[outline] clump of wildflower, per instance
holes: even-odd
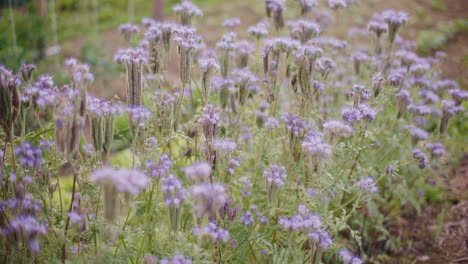
[[[119,30],[120,32],[124,37],[127,42],[129,42],[133,34],[139,33],[139,29],[138,25],[127,23],[126,24],[122,24],[119,26]]]
[[[204,183],[193,186],[191,192],[194,202],[194,208],[198,217],[206,216],[210,219],[215,218],[217,212],[225,203],[228,198],[225,192],[225,188],[222,184],[216,183],[211,184],[209,183]]]
[[[241,208],[239,207],[231,207],[232,201],[231,199],[227,199],[224,205],[220,208],[219,213],[220,217],[224,220],[234,221],[237,215],[241,210]]]
[[[186,26],[181,27],[174,31],[175,35],[174,40],[178,45],[178,49],[180,56],[179,68],[181,81],[184,88],[189,84],[191,75],[191,66],[194,54],[200,47],[200,43],[201,41],[200,36],[196,35],[196,32],[194,28]]]
[[[456,102],[447,100],[443,100],[442,103],[442,114],[440,123],[439,130],[441,134],[445,133],[446,130],[448,126],[448,122],[450,118],[462,111],[464,110],[463,106],[457,104]]]
[[[426,155],[419,149],[414,149],[412,154],[414,159],[415,159],[418,161],[418,165],[420,169],[423,169],[428,165],[429,161]]]
[[[385,22],[387,23],[388,27],[388,35],[389,41],[392,45],[396,37],[398,31],[401,26],[407,23],[409,18],[407,13],[401,11],[397,12],[394,11],[390,9],[390,10],[383,11],[382,16]]]
[[[449,93],[452,97],[456,105],[458,106],[462,104],[462,102],[468,100],[468,91],[465,91],[457,88],[455,89],[451,89],[448,91]]]
[[[284,20],[283,13],[285,9],[284,2],[286,1],[282,0],[265,0],[266,6],[266,12],[268,17],[271,17],[273,14],[273,19],[275,27],[278,30],[284,26]]]
[[[182,207],[181,207],[186,195],[186,190],[183,188],[182,183],[177,177],[171,174],[166,177],[162,179],[161,186],[162,191],[164,196],[164,200],[169,210],[170,222],[171,229],[176,231],[179,229],[181,216]]]
[[[322,49],[313,45],[301,45],[295,54],[296,65],[298,69],[297,75],[298,83],[302,93],[309,104],[315,91],[312,87],[312,73],[315,71],[314,66],[318,58],[322,55],[323,51]]]
[[[328,232],[324,230],[319,229],[316,231],[312,232],[308,234],[308,237],[315,243],[320,246],[321,250],[325,250],[332,245],[333,241],[331,237]]]
[[[343,261],[346,264],[361,264],[364,262],[356,255],[355,255],[348,250],[343,248],[339,252],[340,257]]]
[[[144,49],[138,48],[133,48],[129,48],[121,49],[114,55],[114,59],[117,63],[126,65],[127,77],[127,103],[129,106],[134,105],[141,105],[142,101],[142,65],[148,61],[148,56]]]
[[[340,121],[336,120],[332,120],[325,122],[323,125],[323,130],[329,134],[330,142],[333,142],[333,139],[341,137],[347,138],[353,134],[353,128],[350,126]]]
[[[286,178],[287,176],[286,169],[284,166],[272,164],[271,163],[270,167],[263,172],[266,182],[268,200],[271,202],[274,196],[278,190],[282,188],[285,183]]]
[[[40,251],[40,246],[38,240],[37,241],[38,236],[47,234],[47,225],[43,223],[39,223],[37,219],[33,216],[29,215],[19,215],[14,219],[9,221],[9,226],[2,229],[2,235],[6,237],[7,241],[12,244],[18,246],[22,243],[28,246],[28,247],[32,252],[37,253]]]
[[[162,154],[164,155],[161,155],[158,162],[157,163],[153,160],[148,160],[145,165],[147,171],[149,171],[150,175],[155,178],[160,179],[166,177],[166,176],[172,167],[173,163],[169,156],[166,154]]]
[[[445,149],[444,145],[441,143],[437,142],[435,143],[427,143],[425,146],[426,148],[430,150],[431,154],[432,157],[441,156],[445,155],[447,152]]]
[[[201,75],[202,91],[202,97],[205,104],[209,101],[210,94],[211,90],[211,77],[214,72],[220,70],[220,66],[217,61],[213,58],[202,58],[198,61],[199,63]]]
[[[225,229],[222,228],[218,226],[214,223],[211,222],[206,226],[198,228],[194,228],[193,233],[194,235],[199,237],[202,238],[206,238],[210,239],[212,243],[219,242],[227,242],[229,238],[229,232]]]
[[[202,11],[195,5],[191,2],[187,0],[185,0],[180,4],[178,4],[173,7],[173,11],[178,15],[179,15],[180,19],[182,25],[191,25],[191,21],[193,17],[198,17],[202,16]]]
[[[222,26],[227,28],[228,30],[233,31],[234,31],[235,28],[240,25],[240,21],[241,22],[239,18],[229,18],[231,19],[226,19],[222,24]]]
[[[355,183],[355,186],[361,190],[361,191],[366,192],[373,193],[378,191],[378,189],[375,185],[374,179],[371,177],[367,177],[367,178],[359,180],[359,181]]]
[[[33,169],[37,167],[40,167],[42,163],[42,152],[40,148],[35,147],[28,142],[26,142],[21,145],[17,147],[14,149],[14,153],[20,160],[20,164],[21,166],[25,166],[31,169]]]

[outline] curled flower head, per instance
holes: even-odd
[[[147,62],[147,55],[146,51],[140,48],[134,48],[130,47],[128,48],[121,49],[114,55],[114,59],[117,63],[122,64],[126,63],[127,64],[133,64],[140,65]]]

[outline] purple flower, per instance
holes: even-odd
[[[35,253],[39,253],[40,247],[37,240],[37,236],[47,234],[47,224],[39,223],[35,217],[28,215],[19,215],[14,219],[9,221],[9,226],[2,229],[2,234],[6,237],[8,241],[14,244],[19,244],[21,241],[27,245]]]
[[[284,182],[287,176],[286,172],[286,168],[284,166],[274,165],[276,164],[271,164],[269,169],[264,170],[264,176],[268,185],[279,186],[279,187],[283,186],[285,182]]]
[[[253,183],[252,183],[250,178],[246,178],[244,177],[240,179],[241,183],[241,187],[240,191],[241,191],[243,197],[247,197],[251,195],[253,193],[251,192],[253,185]]]
[[[355,186],[359,188],[361,190],[365,192],[373,193],[378,191],[378,189],[375,185],[374,179],[372,177],[368,177],[366,178],[361,180],[355,183]]]
[[[17,147],[14,149],[14,153],[20,160],[20,164],[21,166],[25,166],[31,169],[41,166],[42,162],[42,150],[33,146],[28,142],[26,142],[21,145]]]
[[[272,130],[278,127],[279,126],[279,122],[276,118],[272,117],[268,117],[266,120],[265,125],[266,128],[270,130]]]
[[[226,19],[222,24],[222,26],[227,28],[232,31],[235,28],[240,25],[240,21],[241,22],[239,18],[229,18],[231,19]]]
[[[445,149],[443,144],[438,142],[436,143],[428,143],[424,146],[431,151],[431,155],[434,156],[442,156],[448,152]]]
[[[212,170],[210,165],[206,162],[202,162],[200,163],[196,163],[182,169],[185,173],[188,179],[189,179],[195,182],[201,182],[208,179],[210,175]]]
[[[267,36],[269,32],[269,23],[266,21],[261,21],[255,25],[249,27],[247,31],[250,35],[254,36],[257,40],[263,38]]]
[[[416,126],[413,126],[410,131],[411,138],[412,137],[415,141],[416,143],[419,140],[424,140],[428,138],[429,137],[429,133],[422,129]]]
[[[254,223],[254,219],[251,211],[250,210],[248,211],[243,215],[239,218],[240,222],[244,225],[249,226],[253,224]]]
[[[131,106],[127,108],[127,112],[130,122],[131,123],[136,126],[140,127],[144,127],[147,123],[151,115],[151,114],[150,110],[142,106]]]
[[[153,160],[148,160],[146,163],[146,169],[150,172],[151,176],[155,177],[156,179],[160,179],[166,176],[169,171],[172,167],[173,164],[172,161],[167,154],[163,154],[159,159],[158,163],[157,163]]]
[[[290,28],[292,37],[301,41],[301,43],[304,43],[311,39],[316,37],[321,31],[320,26],[316,23],[310,20],[302,19],[297,19],[299,20],[289,21],[287,23]]]
[[[338,137],[342,137],[346,138],[352,135],[353,133],[353,128],[350,126],[340,121],[335,120],[332,120],[328,121],[323,124],[323,131],[329,133],[331,138]]]
[[[309,233],[309,235],[308,235],[311,240],[317,244],[324,250],[325,250],[332,245],[333,241],[331,237],[327,231],[322,230],[318,229],[317,231]]]
[[[157,264],[158,262],[158,258],[155,256],[151,254],[147,253],[146,255],[145,253],[143,260],[143,264]]]
[[[215,242],[227,242],[229,238],[229,232],[225,229],[222,228],[218,226],[214,223],[211,222],[206,226],[198,228],[194,228],[193,233],[196,236],[203,238],[207,237],[208,238],[214,243]]]
[[[431,111],[429,107],[425,105],[419,105],[410,104],[407,108],[409,112],[418,116],[426,116],[430,114],[431,112]]]
[[[234,176],[235,168],[236,168],[240,166],[240,159],[238,158],[233,158],[229,160],[227,169],[228,175],[232,176],[233,174]]]
[[[140,48],[133,48],[132,47],[128,48],[121,49],[114,55],[114,59],[117,63],[122,64],[126,63],[127,64],[133,64],[140,65],[147,62],[148,58],[147,52],[144,50]]]
[[[123,169],[117,170],[110,167],[102,167],[97,169],[91,173],[91,180],[98,183],[103,184],[109,184],[119,192],[135,195],[145,189],[149,182],[149,178],[145,174],[138,170],[132,169]]]
[[[361,259],[357,256],[350,252],[349,250],[345,249],[341,249],[339,252],[340,258],[343,260],[344,264],[361,264],[363,263]]]
[[[415,159],[418,161],[418,165],[420,169],[423,169],[428,165],[429,161],[426,155],[419,149],[414,149],[412,154],[414,159]]]
[[[347,2],[344,0],[328,0],[328,5],[331,9],[336,10],[342,8],[346,8],[347,6]]]
[[[320,132],[310,131],[309,131],[306,136],[302,143],[302,146],[307,153],[309,155],[314,159],[316,160],[327,159],[331,158],[332,154],[331,145],[328,144],[323,141],[323,136]]]
[[[172,174],[171,174],[166,177],[162,179],[161,186],[162,191],[164,195],[164,199],[167,206],[171,206],[180,207],[183,202],[185,198],[186,192],[182,185],[182,183],[177,177]]]
[[[226,203],[227,197],[224,186],[222,184],[216,183],[211,184],[209,183],[204,183],[197,185],[193,186],[191,192],[194,202],[195,202],[194,207],[198,217],[206,216],[210,217],[214,217],[219,209]]]
[[[318,5],[318,0],[300,0],[301,14],[304,15],[310,11],[315,7]]]
[[[198,17],[202,16],[202,11],[195,5],[192,2],[185,0],[180,4],[176,4],[178,5],[173,6],[173,10],[176,14],[180,16],[181,20],[182,25],[190,25],[191,23],[191,18],[194,17]]]
[[[160,260],[160,264],[192,264],[192,261],[188,258],[187,258],[182,254],[176,254],[171,258],[165,258]]]
[[[122,35],[124,35],[125,39],[128,41],[129,41],[132,35],[139,32],[139,28],[138,25],[128,23],[126,24],[122,24],[119,26],[119,30]]]
[[[299,213],[289,218],[284,216],[279,219],[278,223],[283,229],[287,231],[294,232],[309,231],[313,229],[316,230],[320,229],[321,224],[321,220],[319,215],[309,213],[308,209],[304,210],[305,205],[299,205]]]
[[[237,146],[236,142],[230,139],[214,139],[212,143],[212,147],[216,152],[218,156],[219,154],[222,158],[223,157],[227,156],[233,153]]]
[[[282,114],[282,119],[286,126],[286,129],[293,135],[297,137],[302,137],[308,129],[309,127],[307,123],[298,116],[287,112],[286,112]]]

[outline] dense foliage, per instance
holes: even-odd
[[[3,263],[88,263],[350,263],[377,262],[400,247],[399,236],[390,230],[388,223],[404,206],[419,210],[426,199],[438,200],[440,193],[434,177],[452,156],[444,144],[455,144],[461,136],[457,128],[450,128],[464,110],[462,104],[468,96],[454,81],[440,79],[440,62],[445,55],[439,51],[434,57],[422,58],[412,51],[414,43],[398,36],[410,18],[406,12],[390,10],[377,12],[366,28],[352,29],[347,40],[327,37],[327,32],[354,1],[332,0],[320,4],[315,0],[294,0],[294,10],[286,14],[283,0],[265,0],[267,18],[248,28],[249,39],[240,39],[236,33],[241,22],[239,18],[227,19],[222,25],[227,31],[212,49],[207,48],[194,25],[202,10],[187,0],[172,8],[180,18],[180,23],[143,19],[141,25],[123,24],[119,29],[129,46],[119,50],[113,58],[125,72],[127,95],[125,104],[116,99],[109,101],[92,96],[87,90],[95,79],[90,66],[74,58],[67,59],[62,66],[69,74],[69,83],[59,87],[48,73],[33,74],[36,66],[24,63],[16,73],[0,65],[0,118],[3,146],[0,150],[1,201],[0,205],[2,234],[0,248]],[[167,66],[178,59],[180,79],[171,78]],[[113,150],[128,135],[128,150],[117,153]]]

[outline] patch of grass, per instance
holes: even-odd
[[[419,33],[416,41],[417,47],[418,52],[424,55],[428,55],[431,51],[443,49],[447,42],[457,34],[463,32],[467,32],[468,24],[468,20],[464,19],[458,19],[453,21],[446,23],[439,24],[434,30],[426,30]]]

